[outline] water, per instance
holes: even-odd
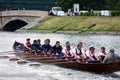
[[[83,71],[79,71],[68,69],[61,68],[53,65],[41,64],[41,66],[37,67],[30,67],[29,64],[33,62],[29,62],[28,64],[24,65],[18,65],[16,61],[12,62],[9,61],[9,59],[0,59],[0,80],[120,80],[120,72],[115,72],[114,74],[108,75],[99,74],[91,73]],[[10,53],[3,51],[12,51],[12,46],[15,40],[18,41],[25,43],[25,39],[29,37],[31,40],[32,41],[35,39],[41,39],[42,43],[45,41],[43,40],[49,38],[51,41],[51,45],[54,45],[57,40],[59,40],[60,41],[62,46],[64,47],[66,41],[70,41],[72,46],[75,47],[76,44],[81,41],[84,43],[84,48],[87,50],[90,45],[94,45],[96,49],[96,51],[99,51],[99,49],[101,46],[105,46],[107,51],[109,51],[110,48],[115,48],[116,54],[117,52],[120,56],[120,44],[120,36],[110,35],[89,35],[71,34],[61,34],[47,33],[49,34],[42,33],[38,33],[28,32],[30,33],[25,32],[21,33],[22,32],[0,32],[0,55],[7,55],[11,57],[16,57],[16,56]]]

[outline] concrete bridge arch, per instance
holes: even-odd
[[[14,31],[22,27],[23,27],[28,24],[32,22],[36,19],[40,18],[40,19],[48,15],[48,13],[43,11],[37,11],[31,10],[33,11],[29,10],[17,10],[15,11],[4,11],[0,12],[0,28],[1,30],[10,31]]]
[[[7,24],[4,24],[2,29],[5,31],[14,31],[21,28],[26,25],[28,24],[28,23],[24,21],[19,19],[14,19],[16,20],[10,20],[12,21],[5,23]]]

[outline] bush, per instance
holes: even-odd
[[[111,14],[111,16],[120,16],[120,11],[112,11]]]
[[[82,15],[86,16],[90,16],[92,15],[88,12],[86,12]]]
[[[82,12],[81,11],[80,16],[83,16],[84,13]]]
[[[80,14],[80,16],[95,16],[96,14],[88,12],[83,13],[82,11]]]

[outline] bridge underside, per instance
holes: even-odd
[[[14,20],[12,21],[11,21],[4,26],[3,29],[5,31],[14,31],[23,27],[26,25],[27,25],[27,23],[21,20]]]

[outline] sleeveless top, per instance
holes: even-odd
[[[89,54],[89,57],[90,55],[93,59],[97,60],[94,53],[90,53],[90,50],[87,54]],[[87,57],[86,61],[87,60],[89,59],[88,55],[86,55]]]
[[[92,58],[96,60],[95,54],[91,54],[89,53]]]
[[[75,51],[76,49],[76,55],[81,55],[82,53],[81,49],[80,48],[79,52],[79,54],[77,50],[78,50],[76,47]]]

